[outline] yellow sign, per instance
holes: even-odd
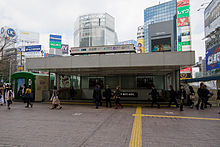
[[[137,42],[137,53],[145,53],[145,48],[144,39],[138,39]]]
[[[24,71],[24,66],[18,66],[18,71]]]
[[[180,73],[180,80],[192,79],[190,78],[192,78],[192,74],[190,73]]]

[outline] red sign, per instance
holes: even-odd
[[[189,26],[189,17],[186,17],[182,18],[178,18],[177,21],[177,25],[178,27],[185,26]]]
[[[187,67],[189,68],[182,69],[181,68],[180,73],[191,73],[192,69],[191,67]]]
[[[179,7],[188,6],[189,4],[189,0],[177,0],[177,7]]]

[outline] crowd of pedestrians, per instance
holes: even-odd
[[[213,96],[213,92],[209,91],[204,83],[200,83],[200,86],[197,92],[198,97],[196,97],[196,93],[191,85],[186,90],[183,85],[180,85],[179,90],[175,91],[172,85],[170,86],[169,95],[170,99],[169,100],[168,107],[170,107],[174,103],[176,107],[180,109],[180,111],[184,111],[183,107],[186,102],[187,102],[191,109],[192,108],[196,107],[197,110],[203,110],[209,106],[211,109],[212,105],[213,104],[209,103],[209,98]],[[123,108],[123,106],[120,102],[121,94],[120,86],[117,86],[115,90],[111,90],[108,85],[106,85],[106,89],[104,90],[103,97],[105,97],[106,108],[107,107],[113,108],[112,107],[112,97],[115,105],[115,109],[122,108]],[[10,85],[6,85],[5,87],[1,87],[0,90],[0,103],[2,106],[5,102],[6,103],[7,109],[11,109],[11,104],[13,103],[14,95],[13,89],[12,89]],[[18,96],[21,96],[26,104],[25,108],[33,107],[33,104],[31,102],[33,98],[33,94],[31,90],[31,86],[26,86],[24,83],[23,88],[21,85],[18,91]],[[52,105],[50,109],[56,109],[54,108],[61,109],[62,107],[59,98],[59,93],[60,93],[56,86],[55,86],[50,99]],[[93,97],[96,108],[97,109],[101,106],[102,106],[102,95],[101,88],[99,84],[97,84],[94,89],[93,92]],[[154,85],[152,85],[152,88],[150,93],[149,94],[152,98],[151,107],[153,107],[155,103],[159,109],[160,107],[160,102],[159,104],[160,95]],[[219,100],[220,102],[220,88],[219,86],[217,93],[217,100]]]

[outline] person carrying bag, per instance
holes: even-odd
[[[25,92],[25,96],[27,104],[28,105],[24,107],[27,108],[29,108],[29,104],[30,105],[32,109],[33,105],[32,103],[31,105],[31,100],[33,95],[32,94],[31,89],[31,85],[29,85]]]

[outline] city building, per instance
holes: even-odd
[[[115,18],[110,15],[106,13],[98,13],[96,14],[90,14],[79,16],[76,21],[74,26],[74,46],[77,47],[99,46],[106,45],[113,45],[117,44],[118,41],[116,32],[115,31]]]
[[[144,38],[144,26],[140,26],[138,27],[137,36],[137,51],[135,52],[140,53],[145,53],[145,49]]]
[[[176,21],[177,8],[177,4],[176,0],[172,0],[172,1],[167,2],[151,7],[145,9],[144,12],[144,32],[145,32],[144,36],[145,50],[146,52],[165,51],[176,51],[177,42]]]
[[[207,75],[211,76],[214,75],[219,75],[220,73],[220,1],[218,0],[212,0],[206,8],[204,12],[205,24],[205,36],[206,42],[205,40],[206,48],[206,65]]]

